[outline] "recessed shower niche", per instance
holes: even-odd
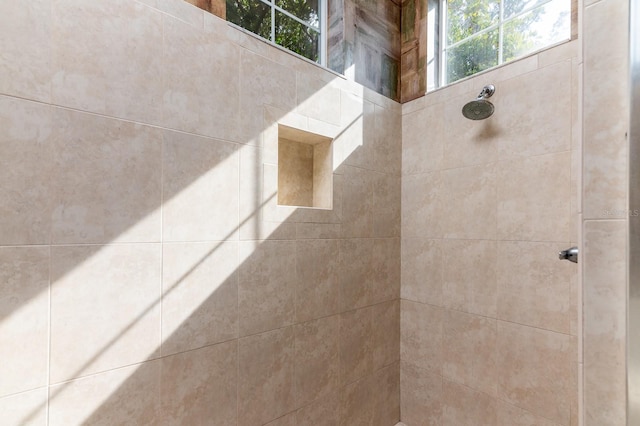
[[[332,139],[327,137],[283,125],[278,124],[278,205],[309,207],[321,209],[332,209],[333,168],[332,163]]]

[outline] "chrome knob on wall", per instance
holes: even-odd
[[[578,263],[578,255],[579,251],[578,247],[572,247],[570,248],[559,252],[559,259],[562,260],[568,260],[574,263]]]

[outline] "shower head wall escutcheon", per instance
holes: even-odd
[[[467,118],[473,120],[482,120],[491,116],[495,109],[492,103],[486,99],[490,97],[495,93],[495,86],[491,84],[485,86],[475,100],[464,105],[462,109],[462,114]]]

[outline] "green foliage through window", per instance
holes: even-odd
[[[226,7],[227,20],[264,38],[316,62],[320,62],[321,52],[320,0],[226,0]]]
[[[441,0],[439,12],[444,14],[440,24],[445,28],[440,35],[441,53],[440,59],[443,84],[450,83],[556,43],[569,39],[571,32],[571,0]]]

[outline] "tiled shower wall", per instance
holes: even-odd
[[[558,251],[577,244],[581,158],[581,125],[579,107],[581,44],[575,40],[445,88],[403,106],[401,348],[401,420],[409,426],[438,425],[455,426],[578,425],[579,335],[580,331],[578,265],[557,259]],[[461,106],[475,98],[485,84],[495,84],[495,115],[484,121],[469,121],[461,115]]]
[[[629,150],[627,133],[629,128],[629,0],[584,0],[584,132],[583,147],[584,153],[582,206],[582,226],[584,253],[583,274],[584,302],[584,425],[590,426],[627,424],[626,384],[627,318],[627,283],[628,261],[628,250],[629,220],[639,220],[630,212],[640,207],[629,205],[628,195],[629,175]],[[636,331],[632,338],[639,338]]]
[[[399,419],[400,156],[401,113],[399,105],[358,85],[258,41],[182,0],[88,2],[84,0],[1,1],[0,6],[0,327],[0,414],[2,425],[145,424],[288,425],[359,424],[394,425]],[[277,206],[277,123],[334,138],[333,210],[316,210]]]

